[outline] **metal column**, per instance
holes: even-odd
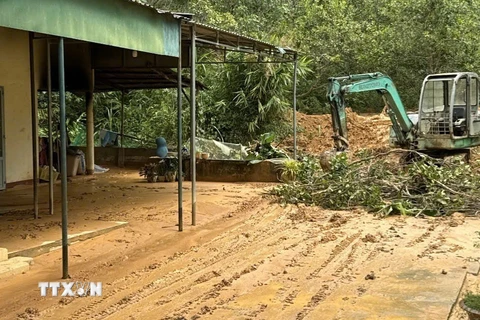
[[[94,135],[94,76],[95,72],[92,68],[89,81],[89,90],[86,94],[87,128],[87,138],[86,161],[86,171],[87,175],[94,175],[94,160],[95,156]]]
[[[50,42],[48,39],[47,44],[47,79],[48,85],[47,83],[48,101],[47,109],[48,111],[48,132],[49,164],[49,212],[52,216],[54,212],[54,192],[53,188],[54,184],[53,177],[53,132],[52,101],[52,90],[51,57],[51,49]]]
[[[58,64],[59,86],[60,110],[60,126],[61,152],[61,182],[62,190],[61,194],[62,202],[62,264],[63,274],[62,278],[65,279],[69,278],[68,269],[68,215],[67,192],[67,161],[66,157],[67,143],[66,120],[65,83],[65,74],[64,51],[64,39],[60,38],[58,49]]]
[[[191,28],[191,67],[190,100],[190,110],[191,124],[190,151],[191,169],[190,173],[191,177],[192,210],[192,225],[195,226],[196,224],[196,151],[195,147],[196,133],[196,41],[195,24]]]
[[[121,95],[121,117],[120,138],[120,145],[118,161],[118,166],[123,168],[125,164],[125,160],[124,141],[124,98],[125,94],[124,90],[122,90]]]
[[[30,68],[30,74],[31,96],[31,110],[32,132],[32,138],[33,168],[33,186],[34,218],[38,219],[39,214],[38,201],[38,169],[39,165],[38,158],[39,157],[38,150],[38,122],[37,99],[37,93],[35,89],[36,86],[35,81],[35,70],[34,53],[33,34],[31,31],[29,34]]]
[[[182,147],[183,143],[182,138],[182,64],[181,57],[182,53],[181,28],[181,22],[179,22],[179,53],[177,71],[177,132],[178,142],[177,140],[178,164],[178,225],[178,230],[183,232],[183,190],[182,181],[183,177],[182,170],[183,172],[182,163]]]
[[[297,73],[298,63],[297,56],[295,53],[294,60],[294,65],[293,86],[293,132],[294,154],[294,158],[296,161],[297,157],[297,120],[296,116],[297,108]]]

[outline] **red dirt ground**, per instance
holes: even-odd
[[[348,139],[350,143],[350,150],[355,151],[366,148],[380,150],[388,147],[389,131],[391,123],[390,119],[386,116],[381,114],[372,116],[365,116],[359,115],[347,108]],[[308,115],[298,112],[297,118],[299,129],[297,140],[299,150],[312,154],[318,154],[333,148],[331,116],[329,114],[323,115]],[[286,139],[282,145],[287,146],[293,145],[292,139]]]
[[[114,170],[89,181],[75,180],[69,184],[70,210],[72,221],[119,220],[129,221],[128,227],[70,246],[70,275],[73,281],[103,281],[103,296],[82,298],[40,297],[38,286],[39,281],[61,281],[61,252],[57,250],[36,258],[31,270],[21,275],[0,281],[0,319],[9,319],[295,319],[371,319],[358,314],[381,312],[387,315],[399,308],[413,316],[401,319],[423,319],[422,307],[416,305],[424,300],[398,303],[394,295],[407,292],[388,285],[397,269],[408,265],[429,270],[430,283],[424,287],[419,280],[410,283],[408,294],[421,297],[427,289],[429,295],[436,294],[437,287],[463,270],[475,255],[473,240],[480,221],[474,218],[454,223],[451,219],[417,219],[406,217],[378,219],[360,210],[348,212],[335,212],[302,206],[280,206],[265,195],[265,184],[198,183],[198,227],[189,226],[189,184],[185,182],[185,231],[179,234],[176,229],[176,183],[147,184],[139,178],[136,170]],[[0,195],[0,202],[23,208],[28,202],[27,189],[14,189]],[[428,308],[434,319],[443,319],[451,305],[450,300],[437,295],[442,303]],[[41,187],[42,225],[46,218],[59,221],[59,213],[50,218],[45,216],[45,188]],[[7,216],[29,219],[24,211]],[[364,278],[373,272],[376,276],[372,281]]]

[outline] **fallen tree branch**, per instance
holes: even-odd
[[[441,215],[456,211],[473,213],[480,210],[480,179],[473,172],[470,166],[460,161],[439,164],[439,160],[413,150],[394,149],[368,156],[349,162],[346,154],[340,153],[331,162],[331,170],[327,172],[318,170],[318,164],[313,161],[310,168],[307,161],[301,167],[304,172],[300,172],[295,176],[303,178],[294,183],[281,185],[272,192],[286,202],[303,203],[320,206],[331,209],[347,209],[362,206],[370,211],[385,214],[396,212],[407,213],[418,216],[422,214],[431,215]],[[390,154],[411,152],[417,158],[415,163],[402,165],[388,158]]]

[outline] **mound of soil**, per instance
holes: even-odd
[[[388,116],[381,114],[369,116],[357,114],[350,109],[347,109],[348,140],[350,144],[350,150],[354,152],[360,149],[369,149],[380,150],[388,147],[389,133],[391,122]],[[332,137],[333,133],[331,116],[329,114],[321,115],[308,115],[298,112],[297,115],[298,126],[297,141],[298,150],[312,154],[318,154],[333,148],[333,141]],[[290,138],[283,142],[284,147],[291,147],[294,139]]]

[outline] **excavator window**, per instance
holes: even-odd
[[[429,123],[427,133],[432,134],[450,134],[450,99],[454,94],[454,103],[452,112],[453,132],[454,136],[461,136],[465,135],[466,129],[466,121],[467,82],[466,78],[460,79],[457,83],[455,92],[452,92],[453,86],[453,79],[432,79],[425,84],[421,107],[422,113],[422,118]]]
[[[446,105],[448,105],[448,90],[446,87],[446,82],[442,81],[430,81],[426,83],[422,103],[422,111],[425,113],[429,113],[440,112],[444,111]]]
[[[454,104],[456,106],[465,106],[466,108],[467,94],[467,82],[465,78],[463,78],[458,81],[456,86]]]
[[[478,104],[479,100],[478,95],[478,80],[477,78],[473,78],[472,80],[471,78],[470,89],[470,99],[472,107],[472,113],[477,114],[478,110]]]

